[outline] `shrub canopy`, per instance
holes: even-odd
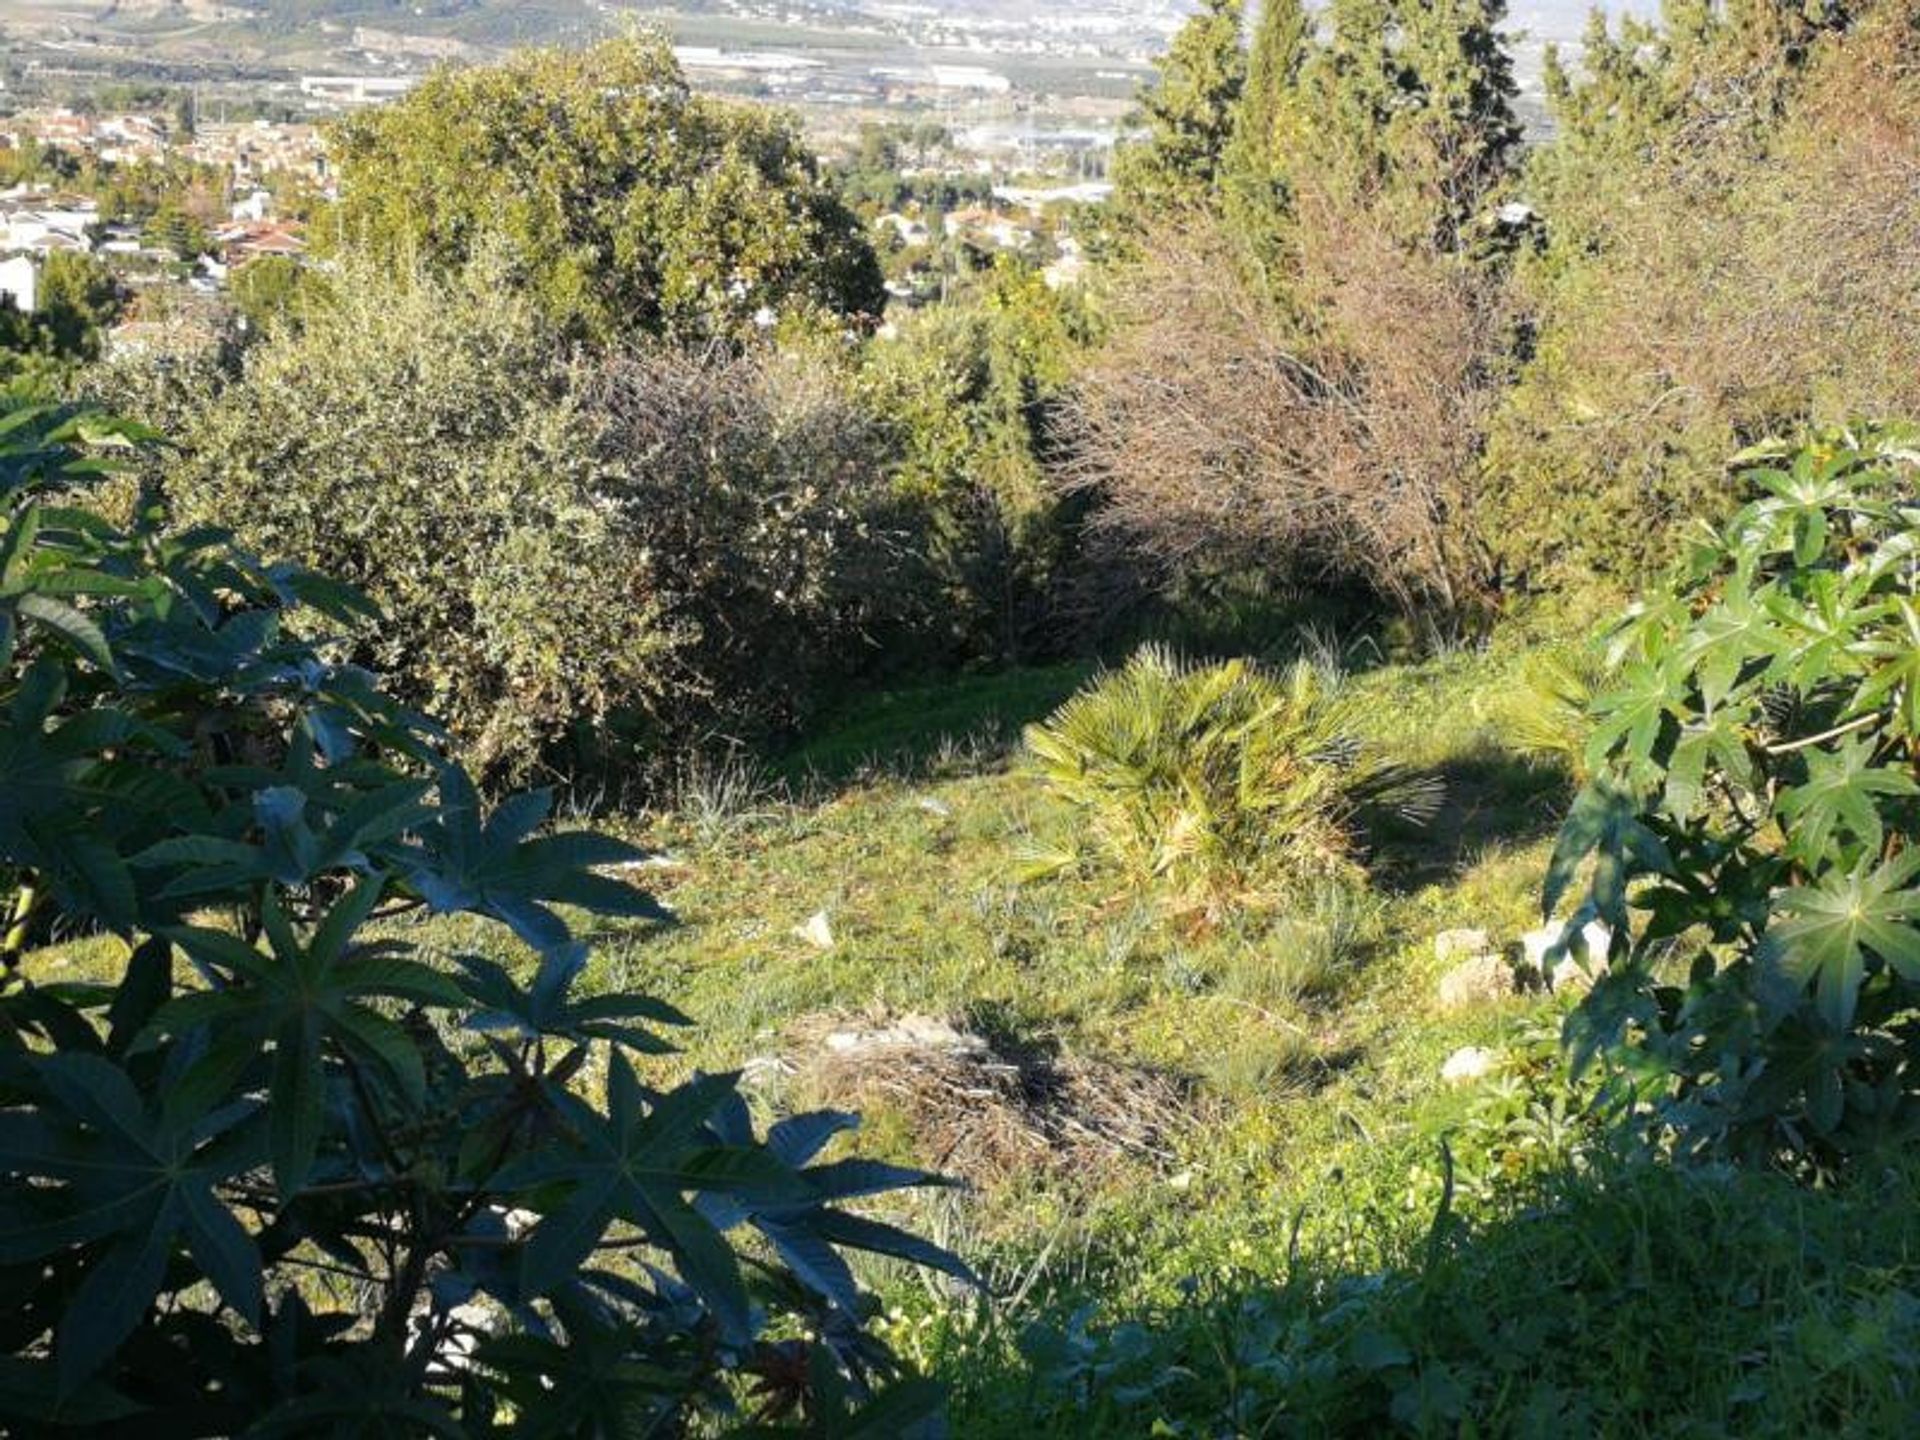
[[[579,51],[528,50],[495,65],[438,72],[403,101],[358,114],[337,127],[333,148],[343,197],[330,223],[335,238],[390,263],[458,271],[491,245],[508,258],[505,279],[534,298],[543,314],[575,336],[605,342],[645,335],[698,339],[750,335],[768,311],[784,319],[806,314],[877,317],[885,303],[881,271],[860,227],[824,181],[793,123],[769,111],[694,96],[663,39],[638,35]]]

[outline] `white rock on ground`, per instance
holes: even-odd
[[[1451,1055],[1442,1068],[1441,1077],[1448,1084],[1458,1086],[1480,1080],[1491,1074],[1496,1066],[1498,1058],[1494,1051],[1481,1047],[1464,1047]]]
[[[1565,940],[1570,943],[1573,938],[1570,925],[1552,924],[1524,935],[1521,942],[1526,963],[1532,969],[1542,974],[1548,973],[1547,957],[1549,952]],[[1588,923],[1581,931],[1589,963],[1595,969],[1604,967],[1611,943],[1612,931],[1604,922],[1596,920]]]
[[[795,929],[796,936],[821,951],[831,950],[835,944],[835,937],[827,910],[821,910]]]

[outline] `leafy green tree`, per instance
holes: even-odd
[[[53,355],[76,360],[96,360],[102,352],[105,331],[117,321],[127,296],[111,269],[93,256],[57,251],[49,256],[40,269],[37,318]]]
[[[863,1250],[966,1275],[958,1260],[844,1203],[930,1182],[930,1176],[856,1159],[817,1159],[853,1116],[796,1114],[759,1133],[730,1074],[658,1088],[640,1076],[684,1017],[651,996],[598,991],[587,982],[589,953],[558,909],[639,920],[667,918],[651,897],[607,871],[644,858],[610,837],[550,830],[551,793],[522,793],[488,808],[429,723],[296,635],[351,623],[367,602],[309,571],[259,562],[207,530],[169,536],[154,508],[123,530],[74,503],[102,471],[95,450],[141,438],[107,422],[14,410],[0,435],[0,881],[8,907],[0,958],[1,1421],[14,1433],[488,1436],[690,1432],[735,1423],[748,1392],[761,1415],[916,1435],[939,1402],[863,1330],[871,1309],[841,1252]],[[412,912],[470,917],[514,963],[472,954],[435,964],[389,922]],[[83,984],[30,948],[42,924],[92,931],[104,966]]]
[[[282,325],[301,323],[312,308],[327,301],[328,288],[312,269],[289,257],[268,255],[251,260],[231,276],[230,293],[243,318],[258,332],[267,333]]]
[[[490,245],[509,258],[506,279],[572,335],[603,342],[644,334],[693,339],[750,335],[763,310],[788,318],[878,316],[885,300],[879,265],[860,228],[833,194],[792,122],[765,111],[691,95],[664,40],[630,37],[580,52],[525,51],[496,66],[441,71],[401,102],[356,116],[340,126],[333,142],[343,196],[332,226],[345,242],[382,259],[457,271]]]
[[[150,247],[169,251],[181,259],[190,261],[205,253],[210,243],[204,227],[176,201],[168,200],[163,202],[147,222],[142,233],[143,243]]]
[[[1247,56],[1243,42],[1244,0],[1206,0],[1199,12],[1185,23],[1158,64],[1159,76],[1141,97],[1140,116],[1147,134],[1140,140],[1122,147],[1115,161],[1116,203],[1122,211],[1153,215],[1208,203],[1223,173],[1235,131],[1238,108],[1247,79]]]
[[[1242,228],[1256,234],[1288,210],[1285,158],[1300,69],[1310,54],[1314,39],[1313,21],[1299,0],[1263,0],[1252,40],[1243,95],[1234,118],[1234,132],[1226,162],[1230,185],[1229,196]]]

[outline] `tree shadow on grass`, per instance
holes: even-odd
[[[974,773],[996,762],[1018,744],[1024,726],[1044,719],[1080,689],[1095,670],[1090,663],[1076,662],[955,678],[930,684],[861,693],[815,728],[814,737],[772,761],[775,776],[804,789],[833,791],[883,775],[938,779],[952,773]]]
[[[1800,1190],[1784,1177],[1670,1167],[1643,1160],[1590,1171],[1547,1172],[1521,1192],[1529,1203],[1472,1218],[1444,1205],[1402,1218],[1398,1197],[1359,1181],[1322,1199],[1351,1218],[1305,1243],[1276,1216],[1265,1243],[1285,1248],[1286,1264],[1266,1281],[1216,1266],[1180,1286],[1180,1300],[1127,1312],[1096,1308],[1106,1276],[1130,1276],[1138,1259],[1114,1247],[1077,1256],[1074,1268],[1023,1281],[1015,1343],[959,1366],[941,1356],[933,1371],[956,1386],[955,1431],[996,1435],[1292,1434],[1355,1437],[1382,1435],[1911,1434],[1917,1317],[1908,1279],[1882,1259],[1904,1241],[1916,1175],[1910,1164],[1864,1180],[1852,1192]]]
[[[1377,829],[1374,878],[1383,889],[1403,893],[1455,877],[1462,868],[1491,847],[1528,845],[1556,832],[1573,797],[1574,783],[1565,769],[1527,759],[1489,744],[1451,758],[1425,772],[1442,790],[1439,808],[1423,825],[1395,819]]]

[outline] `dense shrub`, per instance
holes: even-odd
[[[1920,546],[1920,508],[1912,501],[1920,457],[1910,438],[1891,432],[1827,435],[1801,449],[1744,457],[1739,473],[1757,497],[1718,532],[1701,532],[1679,588],[1639,604],[1610,637],[1623,671],[1598,697],[1587,759],[1595,775],[1574,806],[1555,853],[1545,896],[1551,914],[1591,856],[1592,877],[1576,919],[1598,918],[1614,929],[1608,966],[1570,1031],[1584,1057],[1602,1051],[1661,1083],[1653,1121],[1689,1148],[1827,1169],[1885,1142],[1911,1139],[1920,1120],[1920,890],[1912,882],[1920,863],[1920,692],[1915,669],[1920,621],[1913,557]]]
[[[1489,578],[1472,513],[1480,444],[1497,390],[1488,378],[1503,334],[1494,292],[1445,258],[1407,253],[1372,217],[1330,209],[1289,295],[1276,297],[1250,276],[1245,246],[1223,228],[1199,220],[1155,237],[1120,284],[1114,338],[1081,375],[1068,421],[1069,484],[1098,500],[1093,526],[1118,537],[1170,582],[1260,569],[1317,584],[1360,582],[1403,608],[1470,614],[1483,603]]]
[[[716,730],[747,741],[781,737],[808,717],[839,683],[862,674],[937,620],[920,520],[887,482],[887,436],[833,360],[799,349],[691,355],[664,348],[630,351],[597,363],[580,394],[599,463],[595,488],[630,553],[631,583],[675,639],[669,667],[672,697],[651,712],[658,727],[678,741]]]
[[[454,280],[380,276],[363,263],[334,276],[335,298],[251,349],[236,382],[184,395],[165,379],[113,385],[180,423],[180,452],[162,478],[183,522],[227,525],[248,543],[326,569],[367,590],[383,614],[353,630],[353,657],[392,675],[403,697],[445,718],[467,759],[485,774],[520,774],[544,762],[568,771],[680,745],[717,730],[750,740],[777,733],[808,712],[830,680],[860,672],[878,642],[928,613],[912,524],[885,481],[883,439],[834,366],[805,351],[635,349],[609,354],[576,352],[560,343],[530,302],[500,291],[490,262]]]
[[[1061,631],[1060,596],[1075,554],[1075,527],[1080,507],[1060,495],[1051,474],[1058,420],[1073,370],[1090,339],[1094,324],[1083,301],[1049,289],[1034,269],[1003,259],[985,278],[978,293],[899,322],[897,337],[872,346],[862,370],[863,391],[888,442],[888,465],[897,495],[918,516],[930,594],[952,658],[1020,660],[1057,643]]]
[[[1353,733],[1353,714],[1334,680],[1304,662],[1275,677],[1241,661],[1196,667],[1152,646],[1098,681],[1025,736],[1034,771],[1066,813],[1061,824],[1031,849],[1026,869],[1034,877],[1085,867],[1110,873],[1129,889],[1161,892],[1180,915],[1211,922],[1238,908],[1263,905],[1307,881],[1352,874],[1360,864],[1363,818],[1388,807],[1416,817],[1430,812],[1435,792],[1411,775],[1372,756]]]
[[[1505,306],[1504,263],[1512,242],[1495,216],[1518,136],[1510,64],[1497,36],[1500,5],[1335,4],[1317,27],[1296,4],[1263,5],[1251,56],[1243,53],[1238,4],[1211,4],[1181,33],[1148,106],[1155,124],[1122,173],[1133,178],[1127,265],[1116,276],[1115,339],[1084,376],[1071,418],[1071,484],[1100,498],[1099,526],[1125,539],[1172,581],[1259,568],[1313,581],[1362,582],[1399,607],[1468,615],[1486,610],[1493,581],[1472,513],[1486,428],[1514,341]]]
[[[1846,33],[1821,34],[1844,19],[1844,7],[1798,7],[1733,5],[1651,33],[1634,26],[1613,40],[1595,32],[1583,84],[1561,86],[1559,137],[1532,157],[1529,192],[1542,213],[1550,243],[1521,273],[1536,333],[1530,360],[1492,429],[1485,531],[1509,574],[1560,587],[1592,578],[1629,590],[1683,554],[1687,521],[1698,515],[1722,521],[1740,502],[1723,457],[1766,436],[1868,414],[1912,414],[1920,400],[1910,340],[1920,319],[1920,292],[1909,260],[1920,239],[1920,86],[1910,66],[1914,9],[1906,0],[1887,0]]]
[[[248,354],[241,379],[187,414],[164,484],[182,523],[226,525],[252,547],[318,568],[366,591],[383,610],[380,619],[355,628],[354,658],[395,679],[403,698],[445,719],[477,769],[525,772],[573,726],[651,703],[665,692],[660,657],[675,641],[638,579],[630,542],[598,494],[593,428],[580,411],[570,357],[530,303],[501,291],[488,267],[446,283],[415,275],[388,279],[361,265],[336,278],[337,302],[312,313],[301,331],[278,333]]]
[[[732,1076],[699,1076],[664,1090],[641,1078],[681,1016],[650,996],[590,991],[587,951],[556,908],[660,919],[660,907],[607,868],[631,869],[641,854],[602,835],[546,833],[552,794],[520,793],[489,809],[427,723],[296,637],[305,608],[328,627],[348,623],[365,602],[307,570],[260,564],[207,530],[169,537],[152,510],[125,531],[70,503],[96,472],[74,447],[128,432],[19,411],[0,426],[0,885],[9,906],[0,964],[0,1421],[14,1434],[281,1435],[677,1434],[735,1411],[750,1383],[757,1413],[849,1434],[850,1410],[896,1370],[863,1328],[871,1311],[839,1249],[883,1252],[963,1273],[950,1257],[839,1203],[925,1182],[924,1175],[856,1160],[811,1163],[852,1116],[796,1115],[758,1136]],[[411,912],[463,915],[513,956],[430,965],[397,921]],[[26,939],[42,916],[97,931],[88,970],[30,952]],[[924,1387],[892,1387],[869,1418],[882,1434],[912,1433],[930,1406]]]
[[[388,264],[414,263],[454,273],[491,248],[509,257],[502,280],[534,299],[542,314],[575,336],[607,343],[649,334],[692,340],[750,335],[768,310],[783,318],[877,316],[886,302],[879,265],[858,223],[835,196],[791,121],[772,111],[692,95],[665,39],[650,34],[611,41],[583,51],[521,50],[500,65],[441,70],[401,102],[359,114],[338,127],[332,144],[342,195],[330,229]]]

